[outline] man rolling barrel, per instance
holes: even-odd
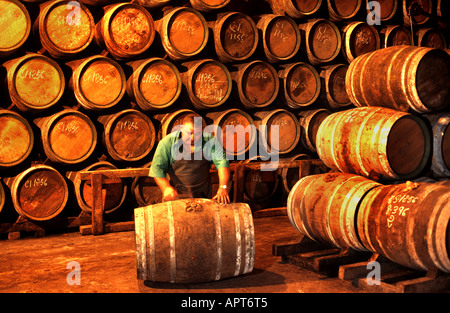
[[[203,133],[204,125],[202,122],[202,118],[194,114],[188,114],[183,119],[181,125],[176,127],[176,130],[166,136],[159,142],[154,155],[150,169],[149,176],[154,178],[156,183],[162,191],[164,201],[170,201],[182,198],[211,198],[212,192],[210,170],[212,162],[218,171],[219,183],[219,187],[216,194],[212,199],[224,204],[229,203],[228,184],[230,177],[229,163],[225,156],[222,147],[216,138]],[[170,183],[167,177],[167,173],[170,179]]]

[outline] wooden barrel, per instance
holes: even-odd
[[[294,57],[297,53],[299,51],[301,40],[299,29],[294,20],[287,16],[269,14],[265,14],[258,17],[257,28],[260,29],[261,39],[263,49],[268,62],[273,63],[277,63],[282,61],[286,61]]]
[[[209,36],[209,30],[206,21],[200,12],[191,8],[183,7],[177,7],[168,12],[158,23],[157,30],[160,34],[163,47],[169,57],[174,60],[183,60],[195,56],[201,52],[207,44]]]
[[[381,46],[379,33],[375,27],[368,24],[364,22],[351,22],[343,28],[342,41],[342,52],[346,60],[350,63],[357,57],[367,53],[379,50]]]
[[[339,109],[351,105],[352,103],[350,100],[346,90],[346,77],[348,69],[348,65],[344,64],[336,64],[334,65],[322,66],[320,73],[321,81],[321,93],[320,97],[323,104],[332,109]]]
[[[154,125],[148,116],[141,112],[133,109],[128,109],[114,114],[100,117],[99,121],[104,125],[103,140],[109,155],[115,160],[128,162],[141,160],[149,155],[155,143],[156,135]]]
[[[69,0],[55,0],[57,1],[46,2],[41,5],[41,9],[36,26],[38,26],[39,36],[42,45],[53,58],[67,58],[79,53],[86,49],[90,44],[94,37],[95,24],[93,16],[87,7],[79,3],[75,5]]]
[[[429,21],[429,17],[433,12],[433,0],[403,0],[402,3],[403,20],[404,24],[408,26],[413,25],[420,25],[424,24]],[[410,9],[413,3],[419,5],[421,9],[429,16],[424,15],[419,12],[415,12],[413,9],[412,13]]]
[[[26,42],[31,30],[31,22],[29,14],[25,6],[17,0],[1,0],[0,5],[0,58],[7,57],[19,49]]]
[[[435,114],[425,115],[430,122],[432,127],[433,137],[433,143],[432,164],[431,168],[435,176],[440,177],[450,177],[450,113],[439,113]]]
[[[411,32],[407,28],[400,25],[395,25],[391,26],[388,26],[382,29],[380,32],[381,47],[384,48],[401,45],[412,45],[412,41]]]
[[[334,23],[325,19],[318,18],[318,19],[309,20],[305,23],[302,23],[298,25],[301,31],[302,41],[304,44],[306,55],[310,63],[314,65],[331,62],[339,55],[342,44],[341,35],[340,31]]]
[[[314,153],[316,152],[316,144],[317,132],[323,120],[331,114],[331,111],[322,108],[320,109],[316,109],[305,111],[300,112],[298,115],[299,124],[300,126],[302,135],[301,138],[302,145],[310,151]]]
[[[244,178],[244,194],[249,200],[251,202],[255,203],[254,210],[259,207],[256,203],[267,203],[272,197],[275,193],[278,187],[279,179],[278,172],[269,170],[265,171],[261,171],[260,169],[249,169],[245,171]],[[250,157],[250,158],[240,162],[241,163],[261,162],[265,162],[265,157],[258,155]]]
[[[190,0],[190,3],[193,8],[200,11],[206,11],[204,12],[214,11],[225,7],[230,1],[231,0]]]
[[[188,109],[182,109],[180,110],[176,110],[172,112],[168,113],[160,114],[156,114],[152,117],[160,122],[160,126],[158,132],[158,141],[177,129],[176,127],[182,124],[184,117],[189,114],[194,114],[199,115],[192,110]],[[203,119],[202,124],[206,125]]]
[[[281,80],[282,87],[280,95],[283,102],[291,108],[296,109],[301,109],[314,103],[320,95],[321,87],[321,81],[318,73],[316,69],[308,63],[299,62],[279,66],[278,76]]]
[[[96,26],[95,39],[98,44],[106,48],[115,59],[129,59],[145,52],[152,45],[155,35],[155,27],[153,19],[149,12],[144,8],[138,4],[126,3],[120,3],[105,7],[105,11],[103,16]]]
[[[418,30],[417,30],[416,34],[417,38],[417,46],[422,47],[426,47],[440,49],[445,49],[447,48],[447,44],[446,39],[444,35],[440,30],[431,28],[423,28]]]
[[[66,206],[68,198],[68,189],[67,184],[63,176],[56,170],[50,166],[42,165],[35,165],[22,172],[12,180],[10,185],[12,201],[15,209],[20,215],[30,220],[37,221],[44,221],[49,220],[57,216]]]
[[[261,138],[260,145],[260,149],[264,147],[266,152],[272,154],[287,154],[296,148],[301,136],[301,131],[299,122],[296,116],[292,113],[284,109],[275,109],[277,110],[265,111],[259,111],[254,113],[254,124],[258,127]]]
[[[252,18],[243,13],[237,12],[230,12],[220,15],[213,25],[214,40],[214,44],[218,60],[225,63],[228,62],[236,62],[243,61],[251,57],[257,48],[259,37],[257,28]]]
[[[270,63],[259,60],[255,60],[247,63],[236,65],[235,67],[238,71],[232,71],[231,75],[236,87],[235,94],[236,94],[240,104],[245,108],[250,109],[267,107],[268,106],[275,101],[278,95],[280,82],[279,81],[278,74],[274,67]]]
[[[185,72],[181,73],[182,81],[186,88],[190,100],[193,106],[198,109],[209,109],[221,106],[230,96],[232,88],[232,79],[230,73],[225,65],[213,59],[205,59],[182,64],[189,69]]]
[[[357,218],[357,231],[362,243],[368,250],[381,254],[392,261],[407,267],[423,270],[430,270],[436,268],[449,274],[450,268],[448,234],[450,215],[450,191],[449,186],[433,183],[419,183],[407,182],[403,184],[377,187],[368,192],[361,203]]]
[[[22,163],[30,154],[34,145],[34,135],[31,127],[27,120],[15,112],[7,110],[0,110],[0,167],[11,167]]]
[[[76,164],[82,162],[91,156],[97,144],[97,132],[94,124],[88,116],[75,110],[70,109],[66,109],[46,118],[43,118],[37,121],[41,130],[41,138],[45,154],[51,161],[64,164]]]
[[[362,1],[360,0],[327,0],[327,4],[329,15],[329,19],[332,21],[339,21],[351,19],[358,13],[361,7]]]
[[[145,176],[139,177],[134,177],[131,187],[131,191],[134,199],[138,206],[146,206],[155,204],[163,202],[163,195],[160,189],[156,183],[153,177]],[[146,168],[151,168],[151,162],[150,162],[142,167]]]
[[[182,87],[181,76],[176,66],[172,63],[166,60],[159,58],[152,58],[141,61],[132,62],[133,69],[133,73],[127,82],[127,94],[142,110],[147,111],[166,108],[174,104],[181,94]]]
[[[214,201],[206,199],[185,199],[162,203],[135,209],[135,231],[137,274],[137,279],[159,282],[182,283],[195,283],[213,281],[233,277],[252,272],[254,263],[255,249],[253,218],[248,204],[236,203],[221,205]]]
[[[150,9],[157,8],[170,4],[170,1],[172,0],[138,0],[137,2],[141,5]]]
[[[422,119],[414,115],[390,109],[378,107],[366,107],[351,109],[329,115],[318,128],[316,145],[318,155],[328,167],[344,172],[357,174],[375,179],[382,178],[393,180],[400,179],[408,179],[416,177],[420,174],[427,164],[431,153],[431,140],[428,128]]]
[[[215,135],[219,140],[228,156],[241,156],[250,150],[253,146],[257,136],[256,129],[252,117],[247,113],[238,109],[229,109],[221,112],[210,112],[206,114],[207,118],[211,119],[213,125],[221,127],[215,133]]]
[[[333,245],[342,249],[346,249],[350,248],[359,251],[363,251],[367,250],[358,237],[356,220],[360,203],[367,192],[381,185],[364,177],[351,174],[341,173],[327,173],[325,174],[311,175],[301,178],[294,186],[289,194],[287,202],[287,210],[289,219],[292,225],[301,233],[315,241]]]
[[[282,178],[283,185],[285,192],[289,193],[293,187],[298,181],[301,178],[299,174],[299,168],[290,168],[286,167],[281,170],[281,180]],[[287,160],[291,161],[304,160],[312,159],[312,157],[306,154],[297,154]],[[311,173],[311,175],[314,174],[320,174],[318,173]]]
[[[21,111],[39,111],[47,109],[51,107],[59,101],[63,94],[65,86],[65,80],[64,75],[60,67],[54,60],[42,55],[31,53],[22,57],[8,61],[4,65],[7,70],[7,75],[8,89],[11,100]]]
[[[316,13],[320,8],[322,4],[322,0],[311,0],[307,1],[297,0],[266,0],[266,2],[269,2],[272,9],[273,13],[279,15],[283,15],[287,14],[290,17],[296,19],[307,18]]]
[[[89,110],[101,110],[113,107],[118,104],[125,94],[126,86],[126,79],[125,74],[122,68],[118,63],[111,59],[100,55],[96,55],[84,59],[75,66],[72,74],[71,85],[77,100],[83,107]]]
[[[395,46],[376,51],[359,57],[350,64],[346,77],[346,87],[349,98],[356,106],[375,106],[390,107],[405,112],[411,109],[420,113],[427,113],[445,109],[450,102],[450,57],[444,50],[409,46]]]
[[[114,179],[108,179],[108,184],[102,184],[102,201],[104,208],[104,213],[108,214],[118,209],[123,203],[126,197],[128,188],[126,182],[118,177]],[[90,180],[85,180],[81,181],[77,172],[71,173],[69,179],[73,180],[75,194],[79,207],[85,212],[90,213],[92,212],[93,198],[92,191],[93,193],[91,182]],[[92,164],[82,170],[84,171],[111,170],[118,168],[108,162],[102,161]]]

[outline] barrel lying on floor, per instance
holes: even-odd
[[[250,207],[243,203],[235,203],[223,205],[208,199],[183,199],[175,201],[166,202],[135,209],[135,233],[137,272],[138,279],[160,282],[183,283],[194,283],[218,280],[248,273],[253,270],[255,251],[253,220]]]

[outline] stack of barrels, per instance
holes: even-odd
[[[97,0],[70,1],[66,0],[0,0],[0,58],[1,64],[0,157],[1,177],[0,208],[11,206],[12,210],[32,221],[52,219],[70,205],[90,213],[93,193],[89,182],[80,182],[77,173],[82,170],[108,169],[149,166],[158,141],[176,125],[184,115],[193,111],[201,115],[208,125],[219,125],[223,133],[218,133],[227,154],[234,161],[266,160],[276,152],[281,158],[294,159],[320,156],[329,167],[344,170],[360,162],[347,159],[350,148],[332,149],[337,155],[329,155],[322,143],[330,133],[337,136],[350,133],[357,142],[361,136],[367,139],[364,128],[357,132],[349,127],[361,120],[370,128],[380,129],[379,140],[387,140],[386,161],[379,157],[380,150],[369,157],[382,168],[382,172],[363,166],[358,173],[369,172],[371,178],[390,176],[389,171],[397,178],[419,174],[431,167],[426,157],[440,145],[447,169],[433,163],[433,172],[440,171],[447,176],[449,136],[443,135],[436,144],[429,141],[425,125],[413,112],[427,113],[438,133],[447,133],[448,117],[433,114],[447,110],[448,94],[436,94],[448,82],[447,61],[440,50],[447,48],[448,32],[441,20],[448,19],[448,6],[444,0],[382,1],[376,9],[367,7],[368,1],[317,0],[313,1],[277,0],[140,0],[129,2]],[[120,179],[107,185],[105,192],[105,212],[113,212],[131,198],[141,206],[159,202],[161,195],[151,179],[143,177],[133,181],[132,186]],[[407,90],[409,85],[383,85],[383,81],[397,80],[380,74],[380,81],[364,80],[361,73],[383,70],[376,62],[382,59],[392,63],[418,61],[416,90]],[[265,202],[280,186],[277,175],[250,171],[247,175],[245,195],[249,201]],[[407,44],[406,51],[392,50],[379,57],[361,61],[357,58],[387,47]],[[394,103],[396,114],[371,107],[385,101]],[[411,12],[411,2],[418,3],[424,12]],[[338,128],[338,120],[355,121]],[[412,45],[423,47],[416,57]],[[397,88],[404,90],[408,98],[402,99]],[[4,209],[0,214],[0,223],[7,218]],[[352,106],[368,106],[355,113]],[[279,138],[271,136],[272,129],[278,129]],[[400,154],[405,150],[409,155],[405,161]],[[345,162],[335,166],[329,159]],[[285,183],[287,191],[293,186]],[[381,24],[372,25],[379,18]]]
[[[422,45],[424,29],[418,29],[416,37],[406,36],[417,41],[416,46],[409,44],[394,45],[348,57],[349,64],[345,77],[345,87],[348,98],[355,107],[331,113],[321,120],[316,133],[315,144],[318,156],[332,171],[326,174],[312,175],[301,178],[290,191],[287,203],[288,216],[293,226],[300,232],[311,239],[346,250],[368,251],[380,254],[392,261],[407,267],[423,271],[434,270],[450,273],[450,249],[449,240],[450,218],[450,151],[448,147],[450,135],[450,57],[446,46]],[[422,9],[431,8],[431,2],[417,1]],[[410,21],[417,20],[411,15]],[[440,33],[440,41],[445,42]]]

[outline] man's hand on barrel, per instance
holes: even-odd
[[[228,190],[225,185],[219,187],[217,193],[213,198],[213,200],[217,200],[218,202],[222,204],[226,204],[230,203],[230,199],[229,197]]]

